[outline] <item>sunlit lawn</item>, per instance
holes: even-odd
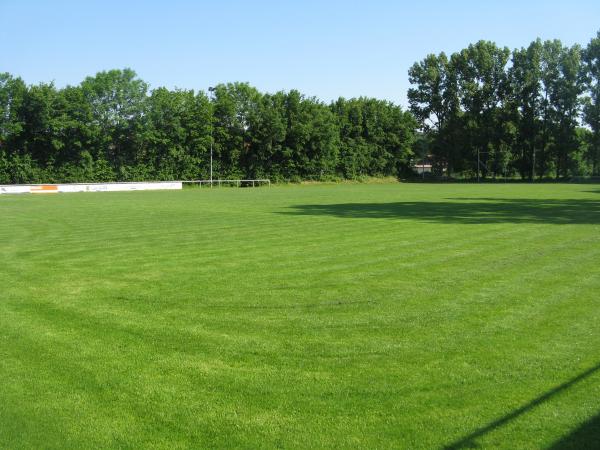
[[[221,448],[240,447],[507,448],[600,448],[600,185],[503,185],[344,184],[237,189],[192,189],[183,191],[0,196],[0,448]]]

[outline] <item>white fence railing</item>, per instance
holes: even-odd
[[[266,184],[269,188],[271,185],[270,179],[215,179],[211,180],[195,180],[181,181],[182,183],[187,184],[196,184],[201,187],[204,185],[210,185],[211,187],[214,185],[220,187],[224,185],[231,185],[239,187],[246,186],[250,186],[255,187]]]

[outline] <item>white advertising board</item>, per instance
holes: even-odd
[[[148,190],[182,190],[182,182],[127,182],[125,183],[92,183],[86,184],[82,183],[72,184],[51,184],[29,185],[0,185],[0,194],[39,193],[81,192],[108,192],[125,191]]]

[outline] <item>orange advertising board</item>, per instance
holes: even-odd
[[[54,185],[39,185],[37,186],[31,186],[30,188],[30,192],[33,193],[57,193],[58,191],[58,186]]]

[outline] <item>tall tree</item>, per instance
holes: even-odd
[[[8,73],[0,73],[0,152],[11,153],[15,153],[22,150],[20,140],[21,134],[25,125],[22,109],[27,93],[27,87],[21,78],[15,78]]]
[[[589,43],[583,52],[583,63],[582,67],[583,79],[585,83],[586,95],[584,99],[583,114],[583,119],[590,128],[591,132],[590,140],[587,154],[587,158],[591,165],[591,171],[594,176],[600,175],[600,30],[596,36]]]
[[[409,82],[417,86],[409,89],[407,94],[411,111],[419,122],[424,131],[434,130],[438,132],[442,129],[453,111],[453,104],[449,101],[447,93],[449,81],[448,57],[443,52],[438,55],[432,54],[428,55],[423,61],[415,63],[409,70]]]
[[[570,155],[578,148],[578,142],[576,130],[580,105],[580,95],[582,91],[580,76],[581,48],[577,45],[570,48],[563,46],[559,40],[544,41],[542,52],[542,89],[543,95],[542,106],[541,155],[539,169],[540,178],[549,172],[554,171],[556,178],[567,175]]]
[[[581,101],[580,97],[583,91],[583,87],[580,76],[581,54],[581,48],[578,44],[568,48],[564,48],[560,62],[560,78],[559,91],[560,97],[557,102],[556,108],[559,118],[556,140],[557,178],[561,176],[566,177],[569,175],[568,170],[571,157],[579,149],[579,142],[577,131]]]
[[[283,91],[272,94],[266,94],[261,97],[257,105],[256,113],[248,117],[249,122],[248,139],[244,156],[241,162],[244,172],[248,178],[262,178],[271,177],[277,180],[285,179],[285,159],[283,153],[286,134],[286,119],[285,109],[286,95]]]
[[[154,89],[148,99],[146,118],[145,142],[143,146],[143,154],[137,155],[140,159],[150,166],[156,179],[189,179],[208,178],[210,135],[212,112],[208,97],[203,93],[196,94],[190,90],[179,90],[171,91],[165,88]]]
[[[216,172],[220,178],[238,178],[245,177],[244,168],[247,164],[241,164],[241,159],[248,160],[248,154],[251,150],[250,127],[255,122],[261,98],[261,94],[247,83],[229,83],[216,85],[214,92],[214,127],[215,153],[217,157]]]
[[[293,90],[287,94],[285,102],[286,135],[283,147],[283,151],[286,162],[285,174],[287,178],[312,179],[319,179],[334,175],[336,170],[339,147],[339,133],[335,116],[327,106],[313,98],[307,98],[297,91]]]
[[[518,138],[517,143],[517,168],[522,177],[531,180],[535,178],[536,153],[538,149],[541,126],[540,118],[542,114],[542,99],[541,92],[542,80],[541,76],[542,42],[538,39],[525,48],[513,50],[512,63],[509,74],[513,104],[517,114],[514,119],[517,123]]]
[[[508,87],[506,67],[510,53],[509,48],[499,48],[494,43],[487,41],[480,41],[457,53],[452,56],[452,64],[456,66],[461,102],[465,110],[465,117],[469,132],[472,153],[469,158],[473,161],[473,169],[485,177],[490,169],[495,174],[502,171],[502,161],[506,161],[506,149],[505,142],[511,139],[502,133],[504,115],[502,110],[506,105],[508,97]]]
[[[104,158],[115,168],[121,171],[121,177],[136,177],[136,175],[127,173],[127,166],[134,166],[137,160],[137,151],[140,146],[139,138],[142,134],[144,127],[144,118],[148,85],[138,77],[132,69],[101,71],[93,77],[88,77],[80,84],[84,96],[91,108],[92,121],[88,126],[92,132],[94,143],[93,156]]]
[[[429,149],[432,155],[443,165],[447,166],[450,173],[455,169],[461,170],[463,163],[462,153],[463,149],[462,136],[460,131],[464,124],[460,107],[458,84],[456,68],[443,52],[438,55],[430,54],[422,61],[414,64],[409,70],[409,81],[416,87],[408,89],[409,108],[419,122],[421,130],[431,136]]]
[[[390,102],[362,97],[348,100],[341,98],[331,105],[332,111],[337,115],[340,134],[340,146],[339,169],[345,177],[351,178],[364,175],[377,176],[391,176],[398,175],[406,169],[409,164],[412,153],[411,145],[417,123],[412,114],[404,111],[398,106]]]

